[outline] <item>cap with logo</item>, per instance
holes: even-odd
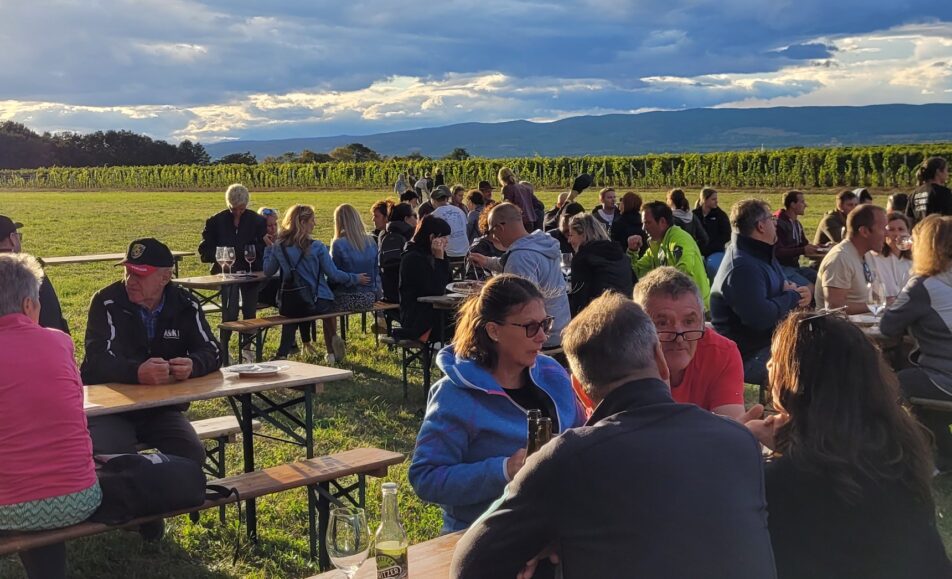
[[[4,215],[0,215],[0,239],[8,237],[12,233],[23,226],[23,224],[12,220],[12,219]]]
[[[166,245],[154,238],[140,238],[131,242],[126,253],[125,259],[117,265],[123,265],[132,273],[142,276],[149,275],[157,269],[174,266],[174,259],[171,251]]]

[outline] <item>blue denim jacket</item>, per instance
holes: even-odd
[[[368,275],[372,282],[368,285],[359,285],[355,287],[351,285],[338,286],[334,288],[335,293],[344,293],[363,292],[377,294],[380,287],[380,277],[377,262],[377,246],[373,238],[367,235],[367,243],[361,252],[345,238],[334,239],[331,246],[331,253],[335,266],[344,272],[358,274],[363,273]]]
[[[297,263],[302,251],[298,247],[293,246],[285,247],[292,264],[296,264],[297,272],[300,278],[311,286],[315,291],[316,298],[333,300],[334,297],[327,280],[340,284],[358,286],[358,274],[340,271],[334,263],[325,245],[320,240],[312,240],[309,250],[305,256]],[[283,275],[288,275],[291,267],[277,243],[265,248],[264,261],[264,272],[266,276],[272,275],[280,269]]]

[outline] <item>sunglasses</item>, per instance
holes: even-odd
[[[527,338],[532,338],[536,336],[540,330],[547,334],[551,331],[554,324],[554,317],[548,315],[544,320],[537,322],[531,322],[524,324],[509,322],[496,322],[502,325],[509,325],[521,327],[524,329]]]
[[[269,208],[264,208],[260,210],[260,214],[264,216],[268,216],[269,217],[277,214],[276,210]]]

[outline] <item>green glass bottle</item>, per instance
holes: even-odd
[[[378,579],[408,579],[408,538],[398,516],[397,483],[387,482],[382,485],[381,523],[375,534],[375,556]]]

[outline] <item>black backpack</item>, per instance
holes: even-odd
[[[405,237],[396,231],[385,231],[380,237],[378,252],[378,261],[381,279],[381,283],[385,300],[392,303],[399,303],[399,269],[403,252],[407,241]]]
[[[282,279],[279,294],[279,314],[289,318],[302,318],[320,314],[315,298],[314,289],[297,274],[297,268],[304,256],[303,250],[296,263],[292,264],[284,245],[279,245],[290,269]],[[316,274],[320,279],[320,268]]]

